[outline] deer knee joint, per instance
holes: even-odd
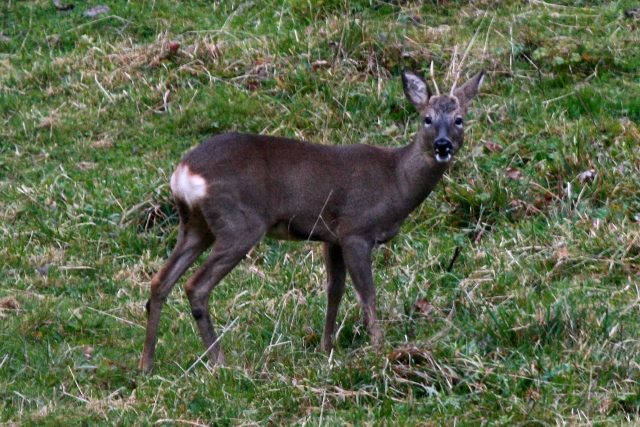
[[[196,321],[206,316],[206,310],[198,308],[194,308],[193,310],[192,308],[192,315]]]

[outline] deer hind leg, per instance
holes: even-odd
[[[343,255],[346,267],[353,282],[360,305],[363,311],[364,322],[368,329],[374,346],[379,347],[382,342],[382,332],[378,322],[376,311],[376,295],[371,267],[371,259],[372,245],[365,239],[355,237],[345,239],[342,243]]]
[[[263,237],[266,228],[260,225],[250,227],[245,225],[241,231],[216,235],[216,240],[208,257],[192,277],[187,281],[185,288],[190,304],[193,316],[195,320],[211,361],[220,364],[225,364],[225,359],[217,335],[213,327],[209,309],[209,298],[212,290],[246,255]]]
[[[322,348],[326,353],[332,350],[334,343],[333,337],[339,305],[343,296],[345,288],[346,270],[341,247],[338,244],[324,243],[323,248],[324,259],[327,275],[327,308],[325,324],[322,339]]]
[[[159,321],[163,304],[176,282],[197,259],[213,242],[213,237],[202,218],[188,211],[186,207],[179,205],[180,225],[178,241],[170,257],[162,268],[152,279],[150,285],[151,295],[146,305],[148,317],[144,348],[140,363],[140,369],[149,373],[153,368]]]

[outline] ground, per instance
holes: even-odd
[[[192,425],[623,426],[640,424],[640,290],[638,286],[640,187],[640,54],[637,3],[630,1],[405,1],[351,0],[181,1],[176,0],[57,2],[41,0],[8,1],[0,3],[0,260],[0,424],[5,425]],[[391,147],[407,144],[418,127],[416,112],[403,96],[399,73],[407,65],[428,76],[431,63],[441,92],[484,68],[487,76],[468,116],[466,144],[430,198],[405,222],[399,236],[374,253],[374,271],[385,346],[376,352],[363,330],[354,293],[349,289],[341,307],[336,351],[329,356],[318,349],[326,302],[320,246],[315,244],[264,240],[212,294],[212,312],[228,361],[227,367],[208,367],[181,282],[170,295],[162,315],[155,372],[147,377],[137,370],[143,340],[149,280],[167,258],[176,239],[177,218],[168,189],[169,176],[184,152],[209,136],[226,131],[258,132],[336,145],[363,143]],[[86,17],[87,9],[106,4],[110,11]]]

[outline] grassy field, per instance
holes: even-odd
[[[640,19],[624,12],[639,5],[633,1],[479,1],[279,0],[253,1],[105,0],[73,1],[75,9],[61,11],[49,0],[3,0],[0,7],[0,295],[0,426],[55,426],[134,425],[215,426],[628,426],[640,424],[640,146]],[[198,360],[204,350],[180,282],[164,306],[154,373],[144,377],[137,368],[143,342],[148,282],[174,247],[177,224],[167,180],[183,154],[208,136],[230,130],[300,138],[323,144],[405,145],[417,129],[416,113],[403,96],[399,72],[407,65],[427,73],[431,61],[441,90],[450,87],[458,70],[465,79],[483,68],[488,74],[467,120],[467,143],[438,188],[405,223],[399,236],[374,253],[374,272],[386,347],[376,353],[364,331],[353,291],[349,288],[340,309],[337,347],[331,357],[318,349],[326,302],[320,245],[264,240],[212,294],[212,312],[229,365],[212,368]],[[105,3],[111,11],[91,18],[84,12]],[[169,51],[170,41],[180,42],[178,51]],[[447,271],[457,247],[461,254]]]

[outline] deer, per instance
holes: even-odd
[[[418,73],[408,68],[401,73],[405,97],[419,112],[421,124],[412,143],[394,149],[363,144],[343,145],[324,145],[272,136],[235,133],[225,133],[214,136],[192,149],[178,164],[170,179],[170,186],[179,216],[178,238],[170,257],[150,281],[150,297],[146,305],[147,326],[140,368],[146,374],[153,369],[160,315],[163,304],[174,285],[204,251],[211,247],[209,255],[184,285],[191,310],[211,363],[224,365],[226,361],[209,313],[209,301],[212,290],[265,236],[277,239],[322,242],[327,281],[326,286],[327,302],[321,349],[330,353],[334,346],[334,332],[339,305],[345,291],[346,274],[350,276],[367,330],[374,348],[380,348],[383,338],[376,311],[376,298],[372,270],[372,249],[396,236],[403,221],[429,196],[464,143],[464,121],[469,105],[478,92],[484,76],[482,70],[457,89],[454,84],[449,95],[440,94],[434,79],[435,93]]]

